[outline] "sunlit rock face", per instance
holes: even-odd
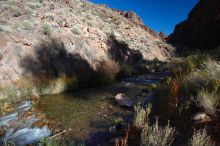
[[[212,49],[220,45],[220,15],[220,1],[218,0],[200,0],[198,3],[189,14],[187,20],[184,21],[177,25],[173,33],[169,36],[168,41],[171,43],[179,44],[191,47],[197,49],[207,49],[211,48]]]
[[[75,78],[76,82],[81,83],[77,76],[87,73],[96,73],[99,66],[107,66],[120,62],[111,57],[116,55],[111,53],[113,49],[116,54],[121,54],[122,58],[132,60],[130,56],[130,52],[138,52],[144,60],[151,60],[155,58],[163,61],[170,57],[173,48],[167,44],[154,32],[143,25],[140,18],[134,12],[128,12],[121,14],[105,6],[100,5],[96,5],[84,0],[60,1],[52,1],[25,0],[12,2],[4,1],[0,1],[0,86],[18,85],[29,86],[28,81],[40,78],[44,81],[48,78],[52,78],[54,83],[48,83],[52,93],[59,93],[67,88],[63,81],[59,81],[60,77],[68,78],[71,77],[71,83]],[[121,53],[117,46],[122,43],[128,45]],[[108,41],[113,35],[116,41]],[[140,61],[132,59],[134,63]],[[39,81],[31,82],[32,85]]]

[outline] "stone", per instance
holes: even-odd
[[[129,99],[126,95],[122,93],[118,93],[115,97],[115,101],[121,106],[127,107],[131,108],[135,106],[134,105],[133,101]]]
[[[193,115],[192,114],[191,120],[197,122],[207,122],[211,121],[211,119],[206,113],[202,112],[199,112],[197,113]]]

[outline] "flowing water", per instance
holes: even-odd
[[[111,124],[114,119],[123,118],[126,123],[132,122],[132,118],[134,113],[133,109],[124,108],[119,106],[114,100],[114,96],[118,93],[124,93],[133,100],[135,104],[142,103],[147,100],[152,98],[151,85],[158,83],[166,77],[165,73],[160,74],[150,74],[139,76],[135,76],[131,78],[125,78],[120,81],[113,84],[100,87],[92,88],[71,93],[66,93],[55,95],[45,96],[41,98],[39,103],[37,106],[41,108],[46,114],[48,119],[50,119],[60,123],[65,129],[71,129],[72,133],[72,138],[77,141],[85,141],[89,145],[108,145],[104,142],[109,142],[110,135],[107,129],[113,124]]]

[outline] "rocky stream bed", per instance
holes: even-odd
[[[132,123],[134,112],[133,108],[122,107],[114,101],[115,94],[122,93],[127,95],[134,104],[146,104],[153,99],[152,85],[158,84],[167,77],[168,73],[164,72],[162,73],[152,73],[124,78],[110,85],[106,85],[74,92],[68,92],[56,95],[50,95],[41,97],[39,101],[34,104],[30,101],[25,101],[16,107],[13,112],[11,112],[0,118],[1,127],[3,132],[1,134],[0,145],[4,145],[6,143],[12,143],[18,146],[22,146],[39,142],[41,139],[50,137],[63,132],[69,131],[69,137],[77,142],[83,142],[87,145],[91,146],[100,145],[109,145],[111,140],[111,139],[115,138],[110,134],[109,129],[118,119],[122,119],[125,124]]]

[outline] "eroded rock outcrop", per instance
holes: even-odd
[[[171,43],[179,44],[195,48],[196,49],[201,49],[214,48],[220,45],[220,1],[218,0],[200,0],[196,6],[193,9],[188,16],[188,19],[177,25],[174,32],[169,36],[168,41]]]
[[[131,11],[126,11],[114,9],[111,9],[114,11],[118,13],[124,17],[140,27],[146,31],[147,31],[152,35],[156,37],[158,37],[158,33],[155,31],[151,29],[145,25],[144,24],[142,20],[135,12]]]

